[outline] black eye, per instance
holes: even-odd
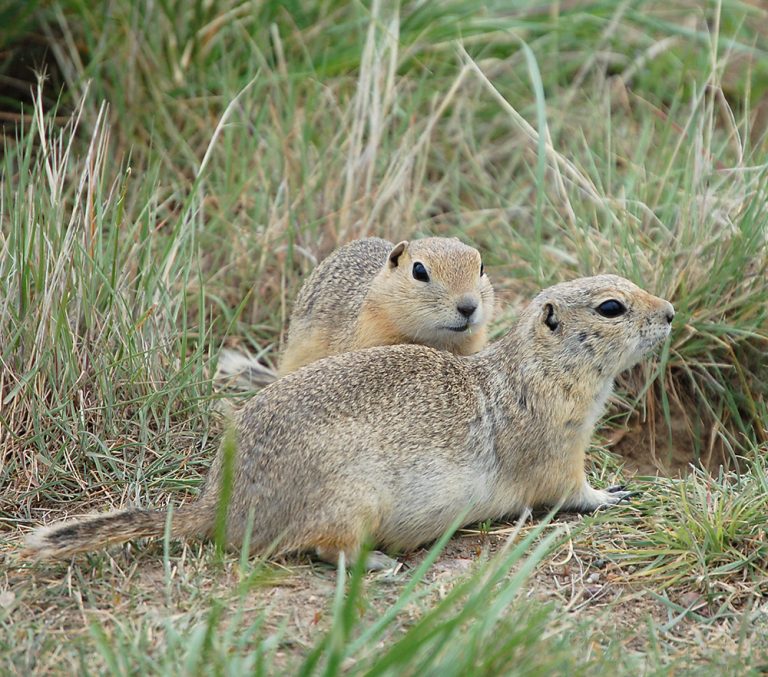
[[[429,276],[425,267],[421,262],[414,262],[412,272],[414,279],[423,282],[429,282],[430,280]]]
[[[596,307],[596,311],[602,316],[608,318],[614,318],[624,314],[627,310],[623,304],[617,300],[613,299],[610,299],[603,302]]]
[[[481,278],[484,274],[485,273],[484,269],[484,265],[481,261],[480,272],[480,276]]]

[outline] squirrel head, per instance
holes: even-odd
[[[670,303],[643,290],[628,280],[615,275],[598,275],[555,285],[540,292],[521,316],[517,331],[527,335],[533,334],[536,340],[522,343],[531,346],[532,356],[552,364],[554,368],[572,371],[576,369],[583,374],[593,374],[599,378],[612,378],[637,363],[645,355],[665,340],[670,333],[674,310]]]
[[[410,241],[401,241],[393,247],[375,285],[378,302],[387,309],[390,320],[414,342],[426,342],[447,348],[466,340],[468,335],[485,327],[493,315],[494,301],[493,289],[484,268],[479,251],[454,238],[433,237]]]

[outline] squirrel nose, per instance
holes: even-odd
[[[469,300],[462,300],[456,306],[459,313],[466,318],[470,318],[477,309],[478,305],[475,301]]]
[[[668,323],[671,324],[675,316],[675,311],[672,305],[667,303],[668,307],[665,312],[665,317]]]

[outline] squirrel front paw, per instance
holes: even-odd
[[[637,495],[637,492],[627,491],[624,485],[616,485],[603,490],[594,489],[585,481],[580,490],[564,501],[561,510],[583,513],[591,513],[597,510],[607,508],[628,500],[633,496]]]

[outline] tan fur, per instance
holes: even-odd
[[[481,258],[479,252],[456,239],[435,237],[394,244],[378,237],[354,241],[336,250],[315,269],[298,294],[290,321],[287,343],[279,365],[279,374],[283,375],[324,357],[367,347],[408,343],[421,344],[463,355],[471,354],[482,349],[487,341],[486,328],[494,313],[494,292],[486,274],[481,276]],[[219,381],[234,381],[260,387],[276,377],[255,359],[228,353],[220,357],[217,375]],[[423,264],[429,276],[429,282],[418,281],[413,275],[413,264],[418,261]],[[462,316],[457,307],[464,303],[476,305],[477,309],[468,319]]]
[[[332,561],[343,551],[347,562],[354,560],[366,533],[380,546],[409,549],[439,536],[462,513],[468,522],[519,514],[528,507],[559,505],[582,512],[617,503],[627,492],[592,489],[584,471],[585,449],[618,374],[636,363],[669,335],[673,306],[617,276],[603,275],[556,285],[537,295],[504,338],[474,356],[464,357],[418,345],[377,347],[323,359],[270,385],[239,412],[237,420],[238,449],[227,526],[228,543],[236,547],[242,543],[249,513],[255,516],[250,542],[253,552],[265,552],[277,541],[277,552],[315,550]],[[124,515],[112,528],[89,529],[89,522],[59,524],[31,536],[28,552],[42,556],[63,556],[141,534],[135,529],[123,530]],[[211,531],[223,461],[218,454],[200,500],[173,516],[173,534]],[[611,319],[599,315],[596,307],[610,298],[625,304],[627,313]],[[146,531],[146,535],[158,535],[158,526]],[[379,567],[386,558],[370,563]]]

